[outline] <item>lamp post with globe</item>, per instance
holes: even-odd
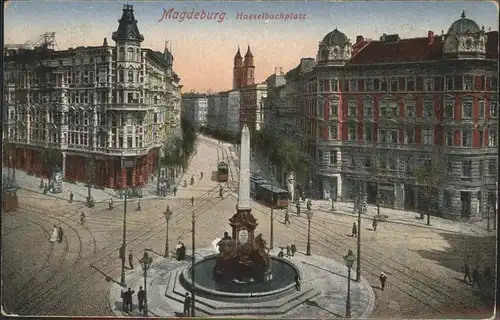
[[[351,270],[351,269],[356,258],[351,250],[349,250],[347,255],[344,258],[345,261],[348,268],[348,284],[347,288],[346,309],[346,318],[350,318],[351,316],[351,307],[350,290]]]
[[[169,257],[169,221],[173,213],[170,209],[168,205],[164,213],[164,215],[166,222],[166,233],[165,248],[164,257],[167,258]]]
[[[143,310],[143,316],[147,316],[148,314],[148,310],[147,289],[147,272],[153,260],[145,251],[143,256],[139,261],[143,270],[144,280],[145,301],[144,307]]]

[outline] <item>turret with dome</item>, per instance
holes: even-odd
[[[347,60],[351,58],[352,50],[352,45],[348,37],[343,33],[336,28],[327,34],[319,44],[318,52],[316,59],[318,64],[342,64]]]
[[[466,17],[465,11],[462,11],[461,18],[453,22],[443,40],[444,44],[444,53],[446,56],[450,56],[458,58],[484,58],[486,53],[486,47],[487,37],[485,33],[484,26],[480,28],[475,21]]]

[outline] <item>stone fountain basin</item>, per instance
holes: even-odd
[[[245,283],[227,282],[219,283],[215,281],[213,271],[215,264],[217,255],[213,254],[205,257],[195,263],[195,280],[196,284],[195,291],[199,294],[215,299],[219,298],[223,300],[248,300],[246,299],[259,300],[270,298],[275,299],[292,291],[296,291],[294,278],[297,273],[300,277],[300,271],[293,263],[288,260],[272,256],[270,258],[272,279],[266,282],[260,283],[255,282],[249,283]],[[188,290],[192,289],[191,264],[182,271],[180,278],[180,283]]]

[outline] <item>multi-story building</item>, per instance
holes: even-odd
[[[241,131],[240,126],[240,107],[241,95],[239,90],[233,90],[228,92],[228,98],[227,121],[227,129],[230,133],[234,135],[238,135]]]
[[[5,102],[8,113],[6,128],[8,142],[15,144],[15,166],[28,172],[49,175],[54,166],[59,166],[65,179],[75,181],[90,181],[94,184],[114,188],[141,186],[156,170],[159,151],[169,134],[179,133],[180,80],[173,70],[173,56],[166,48],[164,53],[141,48],[144,36],[139,32],[132,5],[125,5],[117,30],[112,36],[114,44],[110,46],[105,38],[102,46],[70,48],[66,50],[55,51],[43,46],[32,50],[5,50]]]
[[[295,120],[296,118],[295,111],[290,108],[287,108],[286,99],[286,83],[285,76],[280,67],[275,73],[266,79],[267,89],[267,98],[265,99],[264,110],[264,126],[278,130],[282,134],[292,139],[295,137]]]
[[[207,126],[208,103],[208,99],[205,94],[193,93],[187,93],[182,95],[182,109],[183,117],[192,124],[195,128],[199,129]]]
[[[267,86],[265,82],[263,83],[255,84],[244,87],[240,89],[241,96],[240,107],[240,131],[246,123],[247,127],[248,126],[251,133],[259,131],[264,121],[264,103],[263,98],[266,98],[267,94]]]
[[[222,132],[226,130],[227,122],[228,100],[228,92],[221,92],[208,96],[207,126],[210,130]]]
[[[427,210],[426,187],[420,186],[416,174],[424,166],[434,166],[435,158],[443,163],[442,178],[434,190],[437,198],[429,204],[433,209],[448,217],[482,217],[487,204],[494,208],[496,194],[498,127],[498,31],[486,31],[462,13],[461,17],[451,25],[447,32],[437,36],[430,32],[427,37],[402,39],[397,35],[384,35],[377,41],[365,40],[360,35],[353,45],[346,35],[336,29],[326,35],[320,43],[314,67],[308,68],[298,67],[287,74],[287,101],[297,109],[304,149],[315,155],[316,165],[315,187],[323,198],[337,197],[351,200],[359,186],[365,189],[368,202],[383,201],[387,207]]]

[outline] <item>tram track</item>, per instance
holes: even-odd
[[[77,286],[83,290],[93,285],[93,281],[82,287],[81,285],[83,282],[91,279],[95,273],[94,271],[89,269],[86,265],[74,268],[75,273],[82,274],[79,281],[73,283],[68,286],[62,286],[66,279],[58,283],[57,289],[55,286],[45,292],[45,298],[40,299],[35,303],[33,303],[27,311],[34,314],[38,311],[42,310],[41,306],[44,306],[45,314],[50,314],[56,309],[66,293]],[[117,246],[115,241],[99,251],[103,254],[96,253],[93,260],[92,265],[101,270],[116,262],[116,258],[110,256],[117,253],[117,249],[108,250],[112,247]],[[207,211],[206,209],[214,207],[225,198],[219,200],[202,206],[188,207],[174,215],[172,224],[178,223],[191,216],[186,213],[192,213],[194,208],[196,216],[197,211],[199,217],[201,211]],[[133,245],[137,247],[164,232],[163,223],[152,229],[162,228],[156,232],[153,230],[140,234],[127,242],[128,245]],[[216,186],[209,191],[204,193],[198,200],[207,197],[211,197],[211,193],[218,187]],[[59,299],[53,296],[57,290]],[[149,237],[144,238],[145,235],[149,235]],[[100,265],[99,262],[106,262]],[[43,215],[49,216],[47,213]],[[86,268],[88,272],[84,272]]]

